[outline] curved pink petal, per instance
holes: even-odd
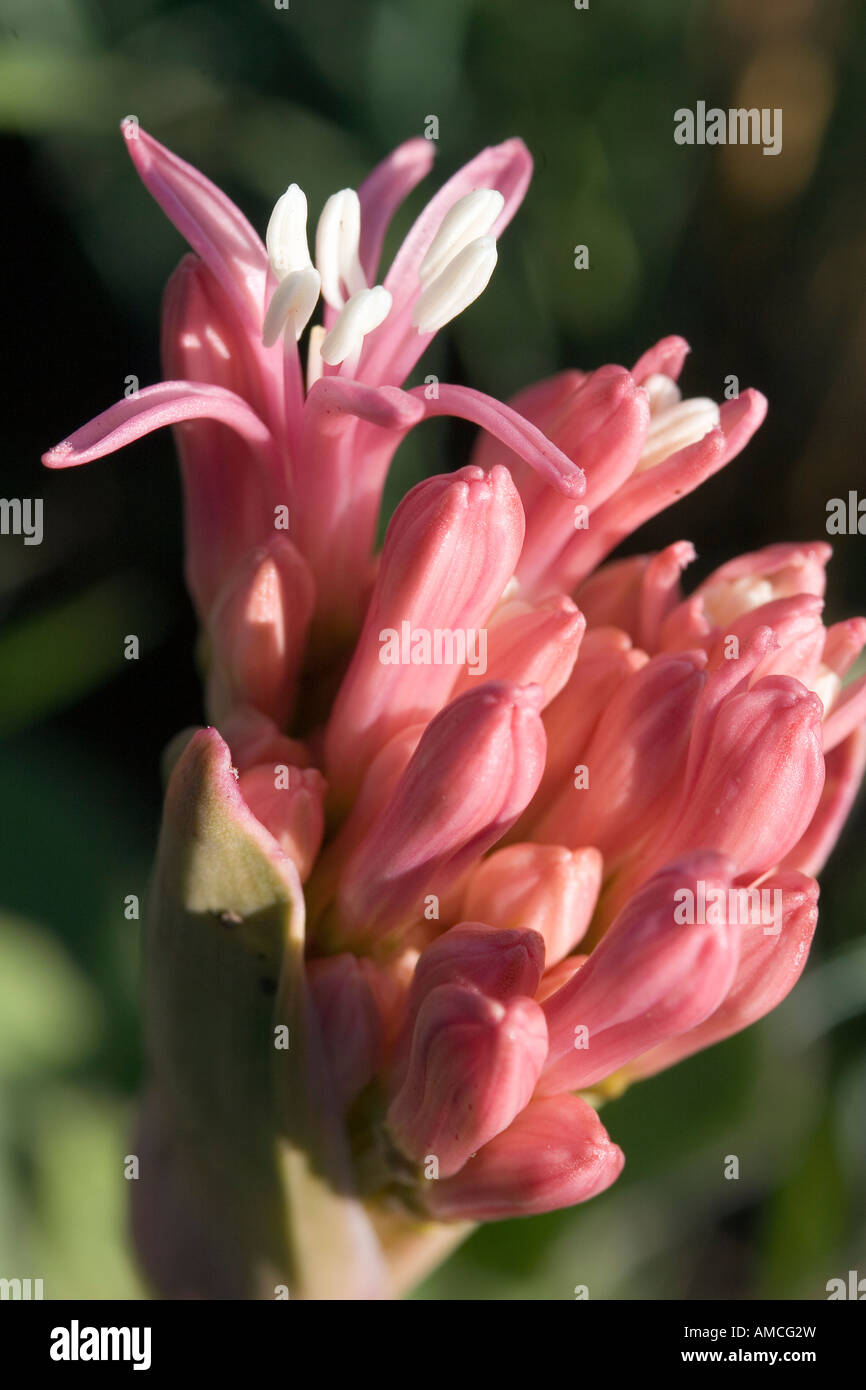
[[[249,328],[260,335],[268,270],[266,249],[254,229],[234,203],[196,168],[180,158],[140,128],[136,128],[134,136],[126,140],[129,152],[138,173],[146,187],[175,226],[219,280]]]
[[[573,462],[534,425],[507,405],[472,388],[440,383],[437,388],[437,399],[426,399],[424,387],[413,388],[408,394],[422,401],[425,417],[452,415],[478,425],[526,462],[567,498],[583,496],[587,482],[583,470]]]
[[[610,1140],[596,1112],[581,1097],[566,1094],[534,1099],[506,1130],[484,1146],[455,1176],[428,1183],[427,1203],[432,1215],[441,1220],[497,1220],[547,1212],[585,1201],[602,1192],[616,1180],[624,1164],[623,1152]]]
[[[375,281],[384,238],[391,220],[396,210],[408,195],[429,172],[435,159],[433,142],[417,136],[401,144],[379,164],[371,172],[357,189],[361,208],[361,224],[359,259],[369,284]]]
[[[761,881],[757,888],[762,898],[751,904],[747,895],[756,892],[741,886],[742,904],[739,908],[740,954],[731,988],[719,1007],[705,1020],[690,1031],[667,1040],[627,1065],[628,1078],[643,1078],[652,1075],[709,1046],[744,1029],[774,1009],[792,990],[805,966],[818,918],[818,883],[801,873],[786,871]],[[767,924],[771,910],[781,916],[773,929]]]
[[[41,461],[50,468],[62,468],[80,465],[118,450],[159,428],[197,419],[215,420],[232,428],[250,445],[268,448],[274,443],[267,427],[247,403],[233,392],[201,382],[167,381],[147,387],[116,403],[46,452]]]
[[[662,374],[674,380],[678,379],[686,357],[691,349],[686,340],[677,335],[670,335],[663,338],[641,356],[632,368],[632,375],[639,384],[643,384],[648,376]]]

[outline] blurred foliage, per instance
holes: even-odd
[[[661,333],[682,332],[693,344],[686,389],[718,396],[728,372],[770,396],[771,416],[745,457],[630,543],[633,551],[689,535],[701,551],[700,570],[775,539],[823,536],[826,498],[856,487],[862,475],[866,306],[862,117],[866,12],[852,0],[595,0],[582,12],[566,0],[533,6],[517,0],[292,0],[285,11],[266,0],[41,0],[0,0],[0,126],[9,194],[4,296],[16,346],[6,369],[4,494],[45,497],[44,545],[0,544],[0,732],[4,819],[0,858],[0,1274],[44,1278],[46,1296],[142,1296],[126,1243],[123,1165],[138,1069],[136,924],[123,919],[124,897],[144,894],[159,812],[158,754],[168,738],[200,716],[190,609],[183,590],[178,490],[169,438],[151,438],[119,457],[67,474],[41,475],[38,454],[122,394],[126,375],[157,380],[158,301],[182,243],[135,179],[116,127],[129,113],[226,188],[261,229],[286,182],[298,180],[313,208],[437,114],[439,168],[447,174],[482,145],[520,133],[537,159],[531,194],[505,239],[492,287],[447,333],[421,368],[504,395],[561,366],[632,360]],[[419,1298],[568,1299],[584,1283],[593,1298],[824,1297],[826,1279],[866,1264],[866,953],[860,943],[866,897],[861,816],[848,829],[824,877],[820,936],[802,986],[766,1023],[632,1090],[605,1110],[605,1121],[628,1155],[622,1180],[584,1209],[482,1229],[420,1292]],[[784,151],[681,148],[672,143],[673,110],[696,102],[784,107]],[[395,464],[386,506],[420,475],[464,462],[471,432],[437,420],[406,442]],[[862,609],[866,600],[860,538],[841,537],[831,569],[829,617]],[[420,191],[398,217],[386,255],[422,202]],[[123,636],[141,635],[141,660],[123,661]],[[572,247],[589,245],[591,270],[575,272]],[[740,1180],[724,1179],[725,1155],[740,1156]]]

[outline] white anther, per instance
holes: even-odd
[[[273,294],[264,319],[262,338],[265,347],[270,347],[276,342],[284,328],[293,332],[295,340],[299,339],[315,309],[320,294],[320,278],[318,272],[310,265],[288,273],[280,282]]]
[[[365,336],[384,321],[391,308],[392,296],[382,285],[377,286],[354,293],[341,311],[336,321],[321,345],[322,360],[333,366],[359,354]]]
[[[412,316],[412,324],[421,333],[434,333],[460,313],[480,295],[489,281],[497,260],[496,240],[490,236],[482,236],[469,243],[448,263],[443,271],[425,287],[415,305]]]
[[[681,398],[681,392],[675,381],[668,376],[661,373],[649,375],[642,384],[649,397],[651,413],[654,416],[680,402]]]
[[[271,215],[266,234],[266,244],[269,260],[274,272],[281,281],[290,273],[312,265],[308,247],[306,227],[307,221],[307,200],[300,187],[293,182],[278,200]]]
[[[359,259],[360,225],[360,204],[356,190],[346,188],[334,194],[327,200],[318,222],[316,234],[316,263],[321,276],[323,297],[332,308],[341,310],[348,299],[367,288],[366,280]]]
[[[496,189],[479,189],[468,194],[458,200],[445,215],[433,240],[420,265],[419,276],[423,285],[429,284],[471,242],[489,233],[500,215],[505,204],[504,196]]]
[[[645,445],[635,471],[639,473],[655,466],[674,453],[698,441],[719,424],[720,413],[718,404],[708,398],[691,398],[679,402],[659,412],[651,417]]]

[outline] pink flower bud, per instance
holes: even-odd
[[[371,825],[346,864],[339,886],[338,903],[342,927],[355,939],[373,939],[403,923],[421,919],[426,895],[439,893],[457,881],[466,868],[509,829],[535,792],[544,762],[545,740],[539,712],[543,692],[537,687],[519,687],[494,682],[462,696],[444,709],[428,726],[387,807]]]
[[[500,929],[480,921],[468,920],[449,929],[424,949],[417,963],[409,996],[408,1016],[411,1023],[425,998],[442,984],[460,984],[477,990],[488,997],[504,1002],[516,996],[535,996],[545,965],[544,940],[538,932],[530,928]]]
[[[417,1164],[435,1156],[441,1179],[458,1172],[474,1152],[504,1130],[529,1101],[546,1055],[547,1033],[542,1009],[530,998],[516,998],[503,1003],[462,985],[441,985],[426,996],[416,1019],[407,1077],[388,1109],[387,1125],[397,1146]]]
[[[735,860],[740,874],[751,879],[779,862],[795,845],[813,817],[823,788],[824,766],[821,744],[822,702],[792,678],[775,676],[762,679],[750,690],[732,693],[719,706],[708,734],[705,752],[684,787],[679,815],[660,831],[656,851],[679,854],[698,848],[712,849]]]
[[[740,931],[727,923],[727,911],[713,908],[714,894],[726,895],[733,876],[731,864],[715,854],[697,853],[667,866],[647,882],[632,898],[577,974],[543,1004],[550,1035],[549,1055],[539,1089],[543,1095],[590,1086],[656,1044],[696,1026],[716,1009],[730,989],[738,959]],[[704,913],[701,903],[711,904]]]
[[[681,598],[680,574],[697,556],[690,542],[680,541],[655,555],[638,556],[609,563],[591,575],[578,589],[578,600],[591,628],[612,626],[626,630],[640,646],[649,651],[657,650],[663,621]],[[696,646],[697,642],[684,641],[677,644],[680,650]]]
[[[513,600],[502,605],[491,618],[487,630],[486,655],[486,679],[491,680],[508,680],[520,685],[537,684],[543,688],[545,705],[551,702],[561,690],[571,674],[586,626],[584,617],[568,597],[559,594],[535,606],[522,600]],[[481,671],[465,668],[458,678],[452,695],[460,694],[478,684]]]
[[[820,872],[836,843],[849,814],[861,785],[866,767],[866,729],[858,728],[841,743],[825,756],[825,780],[817,808],[803,835],[782,861],[782,867],[813,875]]]
[[[866,644],[866,618],[853,618],[833,625],[827,629],[823,658],[825,665],[840,678],[845,675],[854,663]]]
[[[571,591],[627,536],[652,517],[692,491],[739,453],[762,422],[766,412],[767,401],[758,391],[746,390],[737,399],[725,401],[720,408],[720,424],[697,442],[674,452],[663,461],[634,474],[593,513],[589,531],[575,533],[576,537],[556,558],[556,572],[559,586]]]
[[[572,674],[558,697],[544,711],[544,721],[548,742],[548,756],[540,788],[526,817],[518,829],[528,837],[530,826],[536,823],[541,812],[561,790],[567,777],[574,776],[576,766],[582,762],[587,743],[614,693],[626,678],[648,662],[647,654],[633,648],[630,638],[617,628],[590,630],[585,636]]]
[[[517,573],[524,590],[537,597],[570,587],[559,578],[559,556],[587,537],[587,518],[632,474],[641,453],[649,421],[649,406],[645,392],[639,389],[630,374],[620,367],[606,365],[580,383],[571,398],[542,421],[536,421],[567,456],[580,463],[588,482],[579,509],[518,466],[516,471],[527,518],[527,534]]]
[[[516,1117],[507,1130],[482,1148],[453,1178],[427,1184],[426,1201],[431,1214],[439,1220],[498,1220],[551,1211],[593,1198],[612,1184],[620,1174],[625,1160],[621,1150],[609,1138],[596,1112],[581,1098],[567,1094],[536,1099]]]
[[[235,705],[220,724],[220,731],[231,750],[233,766],[241,773],[259,764],[284,765],[297,768],[308,768],[312,762],[312,756],[306,744],[283,734],[272,720],[250,705]]]
[[[381,1061],[383,1046],[382,1028],[379,1009],[363,962],[350,953],[313,960],[307,966],[311,992],[320,1023],[330,1074],[342,1108],[346,1109],[373,1077]]]
[[[778,645],[766,654],[756,667],[750,683],[766,676],[775,674],[794,676],[809,688],[818,675],[825,639],[825,631],[821,619],[823,601],[814,595],[804,594],[775,600],[745,613],[734,620],[708,644],[710,669],[714,669],[722,662],[730,659],[732,637],[742,646],[748,645],[754,634],[763,627],[770,628]]]
[[[684,770],[691,721],[704,681],[702,652],[677,656],[659,655],[623,682],[610,701],[581,759],[587,768],[588,785],[576,787],[570,776],[533,831],[536,838],[546,841],[559,840],[568,845],[594,844],[611,863],[626,853],[656,825],[661,810],[670,802]]]
[[[303,770],[281,764],[266,763],[241,772],[239,786],[245,800],[255,816],[271,833],[296,866],[302,882],[306,881],[318,852],[324,832],[324,815],[323,804],[327,783],[314,767]]]
[[[866,674],[847,686],[836,699],[828,716],[825,721],[823,731],[823,745],[825,752],[830,752],[866,721]]]
[[[540,934],[545,944],[544,962],[548,967],[565,957],[582,938],[590,922],[601,884],[602,858],[598,850],[593,847],[569,850],[560,845],[524,843],[512,845],[492,853],[473,873],[469,881],[464,902],[465,915],[522,936],[527,929]],[[523,993],[534,994],[536,989],[525,989]]]
[[[253,553],[233,576],[217,598],[207,622],[213,657],[208,675],[208,707],[213,719],[220,723],[236,704],[250,704],[281,726],[287,723],[314,603],[314,588],[308,567],[290,540],[276,534],[265,547]]]
[[[343,792],[355,788],[377,750],[404,726],[428,720],[444,704],[466,657],[465,646],[488,618],[512,574],[523,538],[523,516],[519,497],[506,469],[497,468],[489,476],[470,466],[454,474],[433,477],[416,486],[397,508],[388,530],[373,595],[354,656],[338,693],[327,730],[326,753],[329,781]],[[436,630],[441,634],[438,664],[433,640]],[[458,660],[462,638],[463,661]]]
[[[629,1065],[628,1076],[637,1078],[651,1075],[694,1053],[746,1028],[769,1012],[785,998],[799,978],[806,963],[818,916],[818,883],[797,872],[786,871],[762,880],[751,892],[753,897],[758,892],[774,914],[778,906],[779,930],[761,920],[744,922],[740,927],[740,949],[737,969],[729,991],[717,1009],[702,1023],[685,1034],[662,1043]]]
[[[689,345],[680,335],[670,335],[661,339],[641,356],[632,369],[632,374],[637,382],[642,385],[650,377],[661,374],[675,381],[679,378],[686,357],[691,350]]]
[[[695,591],[711,624],[718,629],[726,629],[745,613],[775,600],[807,594],[823,597],[826,585],[825,567],[832,554],[831,547],[825,542],[818,542],[810,545],[778,544],[769,546],[759,551],[740,556],[715,570]]]

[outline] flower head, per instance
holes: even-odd
[[[310,1297],[338,1286],[343,1297],[387,1290],[392,1249],[447,1225],[549,1210],[593,1197],[616,1179],[624,1160],[594,1110],[600,1099],[755,1021],[783,998],[803,969],[817,917],[815,879],[847,816],[866,762],[866,683],[843,681],[866,640],[864,620],[822,625],[827,545],[779,545],[725,564],[686,597],[680,579],[696,552],[682,540],[653,555],[606,561],[621,540],[733,459],[762,421],[767,404],[756,390],[724,402],[684,396],[678,381],[689,347],[666,337],[632,366],[565,372],[502,404],[463,385],[405,385],[433,335],[483,293],[496,267],[497,242],[525,194],[532,163],[518,139],[484,151],[436,193],[385,270],[378,263],[392,213],[431,168],[430,143],[410,139],[353,189],[329,197],[310,238],[306,196],[293,182],[276,201],[263,243],[238,209],[197,171],[142,132],[128,146],[142,180],[192,247],[169,282],[162,321],[166,379],[115,405],[45,454],[51,468],[86,463],[167,424],[175,427],[185,490],[188,583],[204,636],[208,730],[180,750],[168,790],[154,921],[157,960],[181,922],[197,1007],[225,1011],[236,1092],[209,1073],[207,1055],[186,1056],[183,1028],[159,995],[150,1020],[154,1095],[146,1115],[183,1150],[172,1176],[180,1191],[199,1172],[204,1204],[226,1200],[226,1172],[271,1195],[297,1238],[299,1279]],[[379,556],[373,548],[387,469],[404,435],[426,418],[446,412],[482,428],[471,465],[418,483],[395,510]],[[236,1199],[251,1269],[279,1264],[267,1223]],[[288,1030],[291,1078],[252,1057],[269,1027]],[[187,1124],[183,1098],[230,1155],[216,1177]],[[248,1147],[231,1138],[234,1106],[247,1115]],[[167,1268],[145,1232],[140,1241],[151,1269]]]

